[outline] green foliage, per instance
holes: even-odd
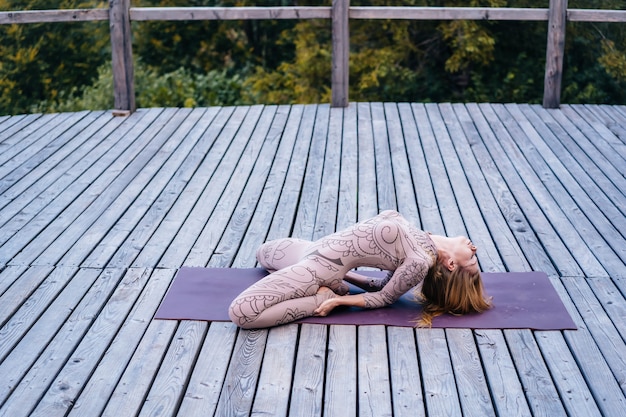
[[[166,74],[162,74],[138,61],[135,65],[136,93],[137,107],[199,107],[217,105],[237,105],[244,104],[241,100],[242,81],[239,76],[228,76],[224,71],[214,70],[204,74],[196,74],[183,68],[178,69]],[[112,67],[110,61],[101,66],[98,70],[98,77],[94,84],[85,88],[81,91],[77,88],[72,88],[67,95],[63,95],[54,100],[43,101],[31,109],[35,112],[53,112],[106,109],[114,108],[113,93]]]
[[[97,67],[110,57],[110,53],[107,22],[79,22],[71,23],[0,25],[0,114],[27,112],[34,102],[44,99],[54,99],[62,93],[77,85],[87,85],[93,81],[97,72]],[[105,7],[105,1],[64,0],[0,0],[0,10],[24,10],[68,8]]]
[[[332,43],[330,20],[232,21],[173,21],[133,22],[133,49],[137,63],[135,77],[138,106],[196,106],[265,103],[309,103],[330,101]],[[542,102],[547,22],[363,20],[350,20],[350,78],[349,93],[351,101],[474,101],[538,103]],[[33,111],[69,111],[113,107],[108,21],[42,24],[0,25],[0,114],[15,114]],[[626,26],[622,23],[568,23],[561,100],[565,103],[626,103]],[[547,0],[359,0],[350,0],[353,6],[549,7]],[[331,0],[227,0],[131,0],[134,7],[201,6],[274,6],[302,5],[330,6]],[[21,10],[108,7],[108,0],[0,0],[0,10]],[[569,8],[625,9],[624,0],[569,0]]]

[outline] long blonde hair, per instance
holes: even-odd
[[[460,315],[472,312],[480,313],[492,307],[491,298],[485,295],[480,271],[474,271],[462,267],[458,267],[451,271],[440,262],[436,262],[434,266],[430,268],[421,288],[416,294],[423,307],[423,314],[417,322],[417,327],[431,327],[433,318],[445,313]]]

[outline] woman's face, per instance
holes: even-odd
[[[450,258],[456,265],[472,270],[479,271],[479,267],[476,255],[477,248],[467,237],[459,236],[451,239]]]

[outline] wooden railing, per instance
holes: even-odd
[[[15,24],[109,20],[111,41],[115,105],[117,114],[127,114],[136,110],[130,21],[181,20],[265,20],[288,19],[332,19],[332,105],[336,107],[348,106],[349,60],[349,19],[453,20],[491,20],[546,21],[548,25],[543,103],[545,108],[557,108],[560,104],[560,99],[566,26],[567,21],[590,22],[626,22],[626,10],[602,10],[568,9],[566,0],[550,0],[549,8],[496,8],[430,7],[350,7],[349,0],[333,0],[331,7],[182,7],[157,8],[131,8],[129,0],[109,0],[109,9],[51,10],[0,12],[0,24]]]

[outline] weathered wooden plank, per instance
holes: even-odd
[[[289,415],[321,416],[323,409],[322,405],[326,364],[326,349],[328,337],[328,326],[312,324],[302,324],[300,331],[300,340],[307,342],[298,344],[297,354],[293,378]]]
[[[275,416],[288,415],[289,397],[291,390],[293,366],[295,359],[298,331],[298,324],[290,324],[270,329],[269,331],[265,353],[257,387],[253,406],[251,411],[252,415],[270,415]]]
[[[360,416],[392,416],[391,397],[391,385],[387,352],[386,331],[384,326],[359,326],[358,331],[358,384],[359,394],[358,399]]]
[[[502,264],[494,244],[498,244],[504,248],[500,256],[505,259],[519,259],[517,266],[524,265],[519,250],[499,242],[500,236],[506,237],[506,225],[488,189],[472,154],[458,120],[455,116],[451,105],[443,104],[438,106],[439,113],[433,106],[426,106],[432,124],[442,158],[456,199],[464,203],[459,205],[459,210],[448,214],[454,225],[451,230],[447,229],[447,233],[470,235],[480,247],[481,268],[487,270],[501,270]],[[479,362],[477,348],[471,332],[449,328],[446,333],[450,355],[457,383],[457,387],[464,415],[496,415],[481,366],[476,366]],[[498,230],[498,234],[489,234],[489,229]]]
[[[346,417],[358,415],[357,400],[357,348],[356,344],[357,336],[357,326],[345,325],[334,325],[329,327],[326,370],[326,378],[324,394],[324,401],[323,416],[329,416]]]
[[[626,114],[618,109],[622,106],[606,105],[569,105],[564,107],[564,111],[572,117],[576,119],[582,116],[582,120],[572,120],[577,126],[581,126],[581,130],[592,132],[598,132],[603,140],[621,150],[622,150],[625,144]],[[594,128],[591,131],[588,126]]]
[[[152,271],[147,270],[135,270],[127,270],[125,275],[111,294],[111,298],[106,303],[93,321],[75,349],[71,351],[70,355],[60,361],[66,360],[53,382],[52,381],[37,406],[32,412],[31,416],[47,416],[67,413],[73,405],[84,386],[128,314],[145,285]],[[59,333],[62,337],[66,335]]]
[[[237,174],[231,177],[226,185],[223,193],[217,202],[215,210],[204,226],[185,261],[186,266],[204,266],[208,264],[216,249],[225,230],[224,226],[231,220],[236,206],[243,193],[257,159],[262,151],[276,152],[276,148],[270,149],[264,146],[264,140],[270,128],[277,109],[275,106],[264,108],[255,126],[250,126],[250,129],[243,130],[235,137],[235,141],[240,140],[247,142],[243,153],[238,161],[228,161]],[[267,176],[266,164],[259,167],[265,171],[264,175]]]
[[[458,211],[454,196],[437,143],[437,137],[443,126],[441,119],[437,125],[432,124],[429,118],[432,111],[436,112],[436,108],[431,108],[428,112],[424,104],[412,104],[412,108],[420,134],[421,143],[425,160],[428,170],[429,176],[436,199],[439,215],[439,219],[432,224],[425,223],[424,228],[437,234],[445,234],[448,229],[452,232],[453,227],[451,223],[457,220],[451,220],[453,211]]]
[[[92,250],[82,264],[84,266],[94,267],[105,265],[109,267],[116,267],[139,266],[131,262],[140,254],[153,258],[151,263],[139,265],[143,266],[154,266],[157,261],[156,256],[150,252],[150,240],[154,239],[154,234],[162,229],[162,225],[173,205],[177,202],[190,184],[208,148],[212,143],[212,139],[207,137],[203,134],[219,109],[215,108],[203,114],[200,119],[181,141],[194,145],[180,165],[175,171],[168,173],[172,176],[155,201],[142,197],[152,186],[148,185],[139,197],[132,204],[131,208],[121,215],[104,237],[97,244],[91,243]],[[61,261],[66,264],[79,263],[66,256]],[[159,243],[162,251],[169,241],[163,238]],[[176,212],[180,218],[180,222],[184,221],[183,211]],[[160,169],[159,174],[165,170],[165,166]],[[186,203],[192,204],[194,199]],[[170,160],[166,163],[171,165]]]
[[[185,180],[177,180],[177,173],[195,146],[200,135],[206,126],[202,122],[205,109],[195,109],[188,113],[180,125],[172,132],[165,130],[171,137],[144,168],[141,173],[129,184],[124,189],[115,200],[89,227],[89,233],[85,233],[75,239],[70,252],[63,255],[58,261],[54,261],[58,255],[45,251],[36,261],[43,263],[53,262],[63,265],[80,265],[89,254],[109,235],[114,234],[118,241],[113,244],[130,259],[139,251],[146,238],[136,234],[130,251],[121,242],[135,227],[145,214],[149,213],[151,227],[143,227],[137,231],[148,235],[161,221],[168,203],[173,199],[182,186],[168,190],[168,186],[173,182],[183,183]],[[127,266],[131,263],[129,259],[121,265]]]
[[[446,121],[458,156],[465,172],[482,171],[486,182],[474,180],[476,176],[468,175],[473,194],[479,198],[481,210],[492,201],[485,187],[490,188],[494,196],[504,196],[496,200],[501,212],[513,233],[526,221],[502,180],[491,157],[487,154],[482,140],[493,135],[479,112],[470,113],[464,105],[453,105],[457,121],[448,113]],[[529,398],[531,404],[542,405],[541,400],[534,401],[537,396],[543,398],[550,393],[554,393],[554,398],[558,398],[555,388],[546,384],[538,393],[531,388],[522,391],[516,367],[521,374],[536,375],[538,370],[547,376],[547,369],[541,368],[542,360],[540,353],[535,348],[533,356],[528,355],[515,363],[511,363],[511,357],[502,347],[505,343],[502,333],[498,331],[482,331],[475,334],[496,411],[504,415],[527,415],[531,412],[523,397]],[[499,255],[511,270],[526,270],[530,267],[515,241],[523,242],[524,249],[530,249],[531,254],[542,254],[533,237],[526,234],[524,229],[517,230],[518,236],[498,240],[495,236],[508,234],[507,227],[499,224],[497,210],[491,209],[490,215],[482,215],[497,242]],[[550,408],[540,405],[548,414],[562,415],[565,411],[558,407],[558,402],[552,401]],[[481,266],[489,269],[494,267],[492,259],[498,255],[489,253],[486,258],[481,256]],[[528,331],[515,330],[508,336],[518,338],[531,337]],[[532,257],[532,262],[546,267],[548,261],[544,255]],[[484,233],[477,236],[482,242],[490,238]],[[463,129],[463,135],[455,126],[458,122]],[[527,224],[522,227],[530,228]]]
[[[344,107],[348,106],[349,98],[349,56],[350,46],[349,23],[349,18],[350,0],[333,0],[331,16],[332,20],[332,41],[331,86],[331,101],[333,107]]]
[[[375,162],[376,161],[373,139],[373,130],[371,114],[371,110],[368,103],[357,103],[357,128],[358,164],[358,197],[357,220],[361,221],[374,216],[379,212],[377,201],[376,169]]]
[[[23,265],[19,266],[5,266],[3,265],[0,269],[0,296],[3,295],[5,291],[13,285],[21,275],[26,271],[28,266]]]
[[[45,141],[39,141],[36,146],[33,144],[19,154],[20,155],[11,161],[16,163],[10,173],[4,177],[0,183],[0,192],[3,192],[12,187],[27,174],[33,175],[35,171],[40,171],[50,164],[54,164],[65,155],[64,148],[74,148],[79,145],[81,140],[84,140],[95,133],[94,127],[98,128],[111,117],[100,118],[104,112],[91,112],[81,119],[74,122],[70,120],[66,121],[63,127],[67,130],[52,140],[46,135]],[[17,158],[23,161],[18,165]],[[40,168],[42,164],[44,167]]]
[[[471,147],[480,140],[463,106],[452,107],[448,104],[441,104],[439,108],[450,135],[440,137],[439,144],[448,172],[465,172],[464,176],[454,176],[453,186],[457,200],[463,202],[459,207],[467,228],[469,235],[482,238],[480,242],[481,252],[478,258],[487,256],[491,265],[483,270],[492,270],[501,268],[502,262],[497,259],[498,255],[503,259],[508,270],[522,270],[528,265],[519,246],[509,244],[516,239],[511,230],[518,221],[512,220],[513,226],[503,217],[499,202],[495,200],[479,164],[477,162]],[[445,156],[457,154],[447,162]],[[458,119],[459,115],[463,116],[463,123]],[[483,259],[481,266],[487,262]]]
[[[3,246],[3,253],[9,259],[21,251],[26,245],[31,245],[35,250],[22,252],[23,260],[14,260],[15,263],[23,262],[28,263],[42,252],[58,235],[64,231],[66,226],[74,221],[77,215],[87,208],[112,183],[121,172],[127,172],[122,178],[117,180],[120,188],[122,180],[131,181],[140,163],[148,158],[145,154],[150,152],[150,148],[143,152],[144,141],[152,139],[173,113],[168,110],[156,123],[153,119],[145,121],[151,123],[147,128],[143,123],[136,125],[131,131],[134,135],[139,134],[127,149],[122,149],[123,158],[111,161],[108,156],[101,162],[110,164],[104,174],[97,176],[95,181],[91,170],[81,176],[79,181],[74,181],[68,192],[64,192],[29,222],[27,226],[20,229],[20,233],[13,236]],[[144,154],[143,158],[132,158],[139,154]],[[54,232],[49,228],[51,224],[56,226]],[[47,232],[43,234],[39,233],[46,227]],[[116,158],[118,153],[112,153],[112,157]],[[134,161],[129,164],[128,159]],[[75,190],[80,194],[74,194]],[[112,191],[109,191],[109,198]],[[156,117],[156,112],[152,115]]]
[[[108,417],[118,417],[122,415],[137,415],[144,404],[145,398],[152,384],[161,362],[178,325],[178,321],[170,320],[154,320],[149,323],[148,328],[136,349],[121,378],[118,382],[101,415]]]
[[[61,326],[63,321],[75,306],[77,300],[70,300],[77,297],[71,291],[80,291],[85,292],[98,274],[96,270],[87,272],[80,271],[81,277],[77,279],[72,278],[78,271],[74,268],[56,268],[52,270],[46,267],[35,267],[31,269],[41,276],[45,278],[39,286],[28,298],[23,304],[17,302],[11,304],[16,309],[0,330],[0,369],[7,369],[9,360],[4,363],[4,359],[18,343],[24,343],[24,335],[29,332],[41,342],[45,339],[46,332],[53,332]],[[22,352],[19,356],[13,356],[22,364],[28,362],[26,353]],[[4,375],[10,375],[16,368],[11,367]],[[8,300],[4,300],[4,306],[11,306]],[[47,322],[46,326],[42,329],[40,322]],[[42,346],[30,340],[33,346]],[[56,314],[50,313],[50,310],[54,310]],[[31,330],[35,326],[39,330]]]
[[[521,416],[531,415],[530,405],[535,404],[540,405],[545,409],[552,408],[542,415],[565,416],[564,409],[560,414],[556,412],[554,405],[559,404],[556,392],[553,386],[540,390],[540,394],[554,393],[555,395],[549,405],[540,401],[535,402],[531,397],[536,394],[534,389],[525,389],[522,385],[523,378],[519,378],[516,365],[520,367],[519,373],[528,373],[534,379],[537,374],[528,364],[543,360],[536,348],[533,356],[527,361],[514,361],[509,351],[502,330],[475,330],[474,335],[480,356],[481,363],[484,368],[496,415]],[[532,338],[529,331],[522,331],[516,330],[517,335],[527,334]]]
[[[268,130],[262,127],[252,135],[264,138],[258,157],[258,161],[251,170],[249,178],[234,210],[230,210],[233,214],[209,262],[209,266],[225,267],[231,264],[239,243],[250,226],[258,230],[263,237],[270,224],[249,224],[268,176],[271,165],[263,162],[275,159],[280,139],[288,117],[288,107],[282,106],[277,108]],[[284,415],[288,407],[292,366],[294,358],[298,326],[293,325],[286,328],[272,329],[267,337],[265,352],[262,358],[261,372],[254,394],[244,393],[245,395],[254,397],[254,408],[260,412],[274,411],[268,414]],[[251,251],[245,266],[253,266],[256,262],[254,255],[255,251]],[[231,398],[229,402],[238,403],[237,398]],[[293,142],[285,147],[290,152]],[[248,173],[237,171],[245,178]],[[253,401],[245,397],[244,402]],[[225,411],[231,411],[232,404]],[[263,119],[258,124],[263,126]],[[290,349],[292,354],[286,354]]]
[[[16,179],[7,181],[12,184],[1,192],[0,207],[4,208],[9,204],[15,204],[16,199],[28,203],[36,193],[41,192],[54,181],[58,180],[69,168],[79,164],[81,159],[86,157],[87,152],[93,149],[96,143],[100,143],[123,119],[112,119],[105,113],[101,113],[99,117],[85,129],[80,131],[72,140],[66,143],[55,153],[41,158],[31,165],[30,160],[11,173],[8,177]],[[4,216],[5,210],[2,210]]]
[[[422,371],[422,381],[427,415],[456,416],[462,415],[461,407],[455,383],[453,370],[449,354],[444,329],[416,329],[416,337],[420,364]]]
[[[223,140],[216,140],[232,114],[235,108],[221,108],[213,121],[198,142],[204,144],[197,150],[202,151],[199,155],[191,155],[192,159],[200,158],[202,162],[195,172],[191,173],[191,177],[185,187],[178,195],[176,201],[147,242],[142,245],[141,250],[132,263],[133,267],[156,266],[162,255],[167,249],[177,232],[188,219],[189,214],[197,203],[201,201],[201,194],[206,191],[205,186],[214,173],[223,152],[227,149],[230,142]],[[85,262],[85,265],[102,265],[108,262],[113,265],[122,265],[128,262],[127,252],[133,248],[124,249],[115,247],[112,243],[110,248],[97,248]],[[109,256],[113,251],[117,251],[109,261]]]
[[[375,159],[378,208],[379,211],[390,209],[397,210],[396,190],[395,188],[388,135],[387,124],[385,118],[384,103],[370,103],[371,112]]]
[[[200,351],[201,343],[205,336],[208,326],[208,322],[198,322],[182,320],[169,347],[142,408],[138,416],[173,415],[177,412],[180,399],[184,392],[193,367]]]
[[[548,20],[548,9],[544,8],[503,8],[469,7],[372,7],[366,6],[364,7],[354,6],[350,8],[350,18],[355,19],[399,19],[422,20],[512,20],[535,21],[544,21]]]
[[[594,22],[626,22],[626,11],[622,10],[599,10],[577,9],[567,9],[567,21]]]
[[[468,142],[458,140],[453,136],[454,141],[460,156],[466,161],[464,169],[468,172],[481,171],[488,186],[495,199],[496,208],[491,208],[490,214],[483,217],[490,223],[493,216],[497,221],[489,228],[501,254],[508,264],[507,269],[513,271],[522,271],[528,269],[528,263],[517,245],[510,245],[515,241],[522,243],[525,251],[538,254],[533,268],[548,271],[553,269],[552,260],[541,255],[545,250],[544,244],[558,245],[559,250],[566,249],[558,238],[554,243],[547,241],[553,238],[554,233],[542,233],[547,235],[543,244],[537,239],[537,233],[534,229],[549,230],[551,227],[545,219],[510,164],[502,151],[497,138],[509,136],[497,119],[488,122],[476,105],[469,104],[465,106],[455,105],[454,109]],[[561,262],[567,270],[581,274],[582,272],[572,259],[562,258]],[[483,190],[481,194],[481,207],[492,199],[483,194],[488,190]],[[507,224],[506,228],[499,222],[496,210],[500,210]],[[541,225],[533,228],[529,219],[535,221]],[[475,184],[478,189],[483,189],[480,184]],[[468,177],[474,183],[473,176]],[[525,196],[516,198],[516,194]]]
[[[414,330],[410,328],[400,327],[388,326],[387,331],[389,367],[391,382],[391,400],[394,416],[399,416],[415,417],[426,416],[420,376],[421,374],[418,359]]]
[[[213,415],[216,409],[223,383],[229,364],[237,333],[237,327],[231,323],[212,322],[205,339],[192,375],[177,413],[181,415],[191,416],[198,415]],[[274,383],[281,384],[282,380]]]
[[[422,147],[422,138],[425,138],[427,143],[432,143],[433,134],[429,124],[423,118],[417,119],[417,117],[425,117],[425,114],[418,109],[419,115],[415,116],[409,103],[399,103],[399,107],[400,123],[401,121],[407,155],[413,183],[413,190],[417,204],[419,215],[419,224],[422,229],[427,230],[443,230],[443,226],[427,163],[424,149]]]
[[[299,201],[299,203],[292,232],[292,236],[304,239],[313,239],[315,220],[317,216],[317,203],[319,196],[321,186],[323,170],[323,161],[326,150],[326,145],[328,126],[328,121],[330,117],[330,107],[327,105],[318,105],[313,126],[311,144],[309,151],[305,173],[301,193],[307,197]]]
[[[241,155],[246,141],[249,137],[252,126],[258,118],[261,112],[261,107],[250,108],[242,107],[236,109],[223,128],[216,142],[219,146],[212,147],[211,162],[219,166],[219,175],[210,175],[210,180],[204,187],[201,196],[196,200],[193,209],[167,248],[161,248],[165,250],[158,263],[158,267],[169,267],[176,268],[183,264],[184,260],[214,209],[222,192],[234,170],[236,165],[230,158],[236,158]],[[233,140],[242,125],[244,126],[243,133],[239,133],[245,139]],[[241,122],[245,119],[249,122]]]
[[[390,155],[390,159],[393,171],[393,179],[396,191],[397,209],[406,218],[414,224],[419,225],[420,223],[418,208],[416,202],[415,193],[410,191],[415,189],[412,182],[410,166],[404,141],[404,136],[397,106],[395,103],[385,103],[384,106],[385,117],[387,125]]]
[[[9,273],[8,282],[10,286],[4,291],[0,297],[0,323],[4,324],[15,312],[36,290],[46,278],[48,274],[52,269],[50,266],[45,268],[32,268],[23,271],[23,274],[18,275],[22,270],[10,269],[15,275]]]
[[[237,168],[238,183],[230,182],[227,189],[242,189],[236,207],[230,210],[232,214],[224,232],[211,257],[209,264],[213,266],[225,267],[230,265],[239,249],[239,245],[246,234],[254,235],[257,230],[261,236],[265,236],[271,222],[251,224],[252,218],[257,211],[273,213],[264,206],[259,207],[259,196],[263,194],[266,187],[273,187],[277,184],[269,184],[270,180],[279,184],[283,183],[280,177],[286,170],[286,166],[289,162],[289,155],[278,154],[279,151],[291,153],[295,132],[291,132],[291,137],[285,140],[287,146],[283,146],[282,137],[289,115],[289,106],[280,106],[271,108],[266,117],[262,116],[245,152],[253,153],[252,143],[258,141],[259,145],[258,155],[255,162],[249,168],[244,165],[244,158],[239,162],[244,166]],[[248,261],[246,265],[250,267],[255,265],[256,246],[248,255]],[[272,161],[279,166],[276,173]],[[273,171],[274,175],[269,178]],[[229,195],[233,193],[226,191]],[[260,238],[258,244],[262,243]]]
[[[54,385],[59,371],[67,364],[71,362],[70,358],[76,351],[77,346],[82,343],[83,338],[98,316],[111,293],[122,279],[123,271],[105,270],[100,275],[93,285],[80,301],[70,316],[51,340],[38,340],[39,349],[43,349],[41,353],[33,358],[23,368],[24,374],[15,374],[14,383],[10,386],[3,385],[3,396],[6,400],[3,405],[1,411],[7,415],[30,415],[46,391],[52,387],[67,389],[73,389],[77,388],[62,384]],[[79,361],[74,365],[78,367],[85,357],[80,358],[76,357]],[[13,353],[19,356],[19,351]],[[61,404],[69,405],[66,401]],[[94,347],[99,344],[94,343]]]
[[[562,393],[573,391],[580,393],[575,397],[584,396],[589,389],[582,378],[578,367],[571,367],[566,364],[561,364],[558,368],[558,372],[565,372],[554,378],[556,385],[560,392],[563,401],[566,407],[571,410],[587,407],[586,410],[592,414],[596,412],[596,405],[592,402],[583,402],[579,404],[575,398],[569,397]],[[557,334],[553,332],[544,332],[538,341],[544,356],[550,357],[555,360],[574,360],[572,359],[566,359],[573,353],[570,353],[561,337]],[[515,336],[515,334],[507,334],[507,336]],[[554,376],[555,370],[550,368]],[[551,366],[550,361],[547,366]]]
[[[177,20],[252,20],[270,19],[274,20],[283,19],[331,19],[331,7],[323,7],[318,7],[134,7],[130,9],[130,16],[132,21]]]
[[[517,144],[527,140],[527,133],[520,124],[528,124],[523,118],[514,118],[503,105],[492,105],[481,107],[489,123],[496,127],[500,127],[500,121],[506,130],[498,129],[499,142],[488,144],[491,152],[497,151],[498,155],[494,160],[499,165],[503,164],[509,169],[499,168],[509,183],[515,172],[522,178],[524,187],[510,186],[513,193],[521,196],[516,198],[518,204],[523,205],[524,212],[532,208],[534,200],[543,214],[542,216],[535,210],[533,215],[528,214],[527,218],[540,238],[547,239],[550,233],[543,234],[542,224],[534,224],[542,220],[544,216],[550,223],[567,249],[563,251],[558,249],[558,240],[551,239],[552,243],[545,248],[555,254],[551,257],[558,265],[559,261],[556,255],[571,253],[576,262],[588,276],[607,276],[607,273],[594,253],[587,246],[578,244],[570,244],[574,242],[579,242],[581,238],[579,232],[563,213],[563,208],[554,199],[528,162],[522,157]],[[569,260],[565,265],[570,268],[569,264]],[[533,198],[527,200],[528,195]],[[527,194],[524,189],[528,190]]]
[[[533,334],[528,330],[524,331],[514,330],[504,330],[506,345],[489,344],[489,340],[482,356],[486,356],[486,350],[508,348],[516,366],[521,383],[533,416],[568,416],[553,378],[548,368]],[[507,397],[507,401],[513,400],[511,397]],[[479,333],[483,338],[485,333]],[[513,410],[517,404],[513,404]]]
[[[564,212],[576,227],[587,238],[605,267],[610,272],[622,277],[626,272],[623,268],[626,257],[626,248],[623,244],[623,238],[611,224],[607,222],[599,210],[591,200],[580,188],[574,179],[568,176],[557,157],[548,150],[540,135],[549,135],[541,121],[524,105],[511,109],[515,117],[521,120],[521,114],[525,115],[523,128],[527,134],[528,141],[517,145],[534,169],[541,177],[544,184],[561,207],[566,208]],[[605,247],[603,251],[599,246]]]
[[[350,226],[358,221],[358,199],[360,190],[358,184],[359,160],[358,132],[357,107],[354,103],[343,109],[343,122],[341,140],[340,176],[339,183],[336,226],[337,230],[341,230]]]
[[[301,145],[307,140],[299,140],[299,126],[302,120],[304,107],[300,105],[291,108],[278,108],[278,114],[286,118],[281,132],[277,130],[278,126],[274,124],[269,133],[278,140],[276,155],[273,159],[270,171],[261,191],[257,195],[257,204],[245,233],[238,241],[239,245],[233,260],[233,266],[240,267],[254,267],[256,263],[256,250],[265,240],[274,218],[279,211],[285,208],[283,204],[279,204],[279,199],[284,197],[276,198],[282,189],[287,192],[291,164],[301,155],[307,154]],[[287,236],[289,232],[284,232],[283,237]]]
[[[131,360],[136,347],[141,344],[162,297],[172,280],[175,271],[171,270],[160,269],[153,270],[136,303],[95,369],[74,403],[68,416],[78,417],[88,415],[101,415],[108,403],[110,398],[128,367],[132,366]],[[160,348],[159,343],[154,343],[151,348],[157,352]],[[150,360],[150,357],[139,357],[139,361]],[[148,369],[143,369],[147,378],[148,374]],[[83,269],[87,271],[94,271],[94,269]]]
[[[593,293],[598,299],[602,303],[602,307],[611,319],[613,324],[621,335],[624,340],[626,340],[626,297],[615,284],[617,283],[613,280],[602,278],[589,278],[587,281],[592,289]]]
[[[464,416],[495,416],[496,412],[493,405],[490,397],[490,393],[479,356],[478,350],[473,337],[472,331],[468,329],[447,329],[446,334],[450,356],[455,373],[456,382],[458,389]],[[507,394],[521,399],[520,393],[515,393],[511,392]]]
[[[286,237],[292,234],[292,228],[295,220],[297,208],[300,202],[300,196],[304,181],[308,158],[303,156],[309,155],[317,108],[315,105],[306,105],[300,115],[301,120],[292,121],[294,124],[298,123],[296,137],[296,141],[289,164],[286,175],[285,182],[282,188],[272,219],[268,222],[270,225],[267,235],[266,240]],[[240,263],[249,261],[249,259],[243,259],[238,255],[235,262]],[[257,245],[253,245],[249,250],[256,252]],[[242,256],[249,256],[249,252],[242,252]],[[276,197],[275,192],[272,198]],[[287,126],[292,126],[289,122]],[[267,186],[272,186],[269,182]],[[260,240],[256,243],[262,243]]]
[[[16,24],[37,23],[60,22],[95,21],[109,20],[109,9],[97,8],[95,9],[71,9],[49,10],[39,10],[17,11],[0,12],[0,24]]]
[[[4,177],[14,169],[47,144],[45,139],[50,140],[50,135],[59,136],[65,129],[64,121],[69,120],[70,125],[86,115],[86,111],[79,115],[68,113],[45,115],[33,121],[11,137],[3,142],[4,147],[3,151],[0,155],[0,178]]]
[[[591,335],[611,370],[612,374],[619,385],[623,393],[626,393],[626,344],[617,330],[611,318],[607,314],[589,286],[587,280],[576,277],[562,277],[561,281],[566,289],[569,296],[572,300],[582,318],[584,325]],[[626,409],[626,397],[621,402],[622,409]],[[620,321],[618,316],[616,316],[616,321]]]
[[[578,327],[577,331],[564,331],[564,340],[562,344],[547,338],[552,332],[537,332],[536,337],[545,358],[548,366],[559,383],[560,396],[570,413],[578,413],[584,415],[608,415],[619,414],[624,408],[625,397],[614,378],[607,378],[611,371],[571,300],[568,295],[560,280],[552,279],[553,284]]]
[[[0,223],[4,223],[0,230],[0,244],[4,244],[19,231],[23,235],[30,230],[26,224],[33,219],[43,226],[79,197],[87,189],[95,182],[93,178],[100,178],[99,174],[105,171],[127,148],[132,146],[133,142],[141,130],[145,129],[144,123],[151,123],[157,116],[160,111],[151,111],[143,118],[141,113],[128,118],[110,135],[105,138],[96,135],[94,149],[74,163],[70,163],[57,166],[61,173],[53,170],[48,178],[41,184],[41,188],[28,189],[0,211]],[[124,145],[114,145],[125,139]],[[99,192],[93,185],[95,193]],[[107,129],[101,131],[106,134]]]
[[[574,123],[579,130],[586,136],[591,144],[598,149],[611,164],[623,173],[623,168],[626,163],[626,144],[601,122],[583,107],[578,107],[574,108],[567,106],[563,109],[563,113],[570,118],[570,122]]]
[[[117,220],[117,210],[125,210],[128,206],[137,196],[145,185],[159,170],[168,158],[172,146],[177,146],[178,142],[174,134],[187,119],[190,109],[181,109],[151,138],[146,137],[149,143],[132,162],[127,165],[117,178],[88,206],[77,212],[68,209],[48,227],[46,235],[48,239],[53,237],[54,241],[37,239],[39,253],[33,263],[41,265],[54,264],[60,261],[67,249],[75,242],[83,243],[79,241],[88,228],[97,240],[110,226],[105,223]],[[76,250],[76,263],[80,263],[86,254],[78,254],[80,250]],[[100,221],[105,222],[104,230],[98,233],[98,225]],[[93,247],[94,243],[90,242],[81,249],[88,249],[87,254]],[[26,262],[19,254],[15,259],[16,262]],[[65,221],[60,220],[65,217]]]
[[[11,123],[11,125],[0,133],[0,145],[2,150],[3,150],[17,143],[25,134],[20,133],[23,129],[27,129],[32,132],[36,130],[40,126],[46,123],[57,116],[57,114],[27,114],[29,115],[11,116],[17,118],[17,123]]]
[[[315,106],[297,106],[290,114],[270,173],[251,223],[244,239],[249,241],[239,249],[235,263],[244,266],[252,266],[256,263],[255,256],[256,249],[267,233],[276,237],[284,237],[289,234],[298,198],[313,128]],[[270,330],[266,347],[268,351],[264,356],[253,406],[252,414],[265,413],[272,415],[286,415],[289,405],[299,325],[288,325]],[[279,186],[284,180],[283,193],[277,193],[275,187]]]
[[[560,104],[561,89],[565,43],[567,10],[567,0],[550,0],[548,14],[548,31],[546,53],[546,60],[544,82],[543,108],[558,108]]]
[[[626,179],[605,159],[597,154],[593,159],[586,154],[578,144],[588,142],[586,138],[572,121],[572,117],[567,115],[563,112],[545,112],[533,107],[536,113],[545,121],[547,126],[553,131],[554,135],[542,135],[542,139],[554,152],[561,163],[571,174],[580,185],[618,230],[626,228],[625,220],[626,210],[626,198],[623,192],[626,188]]]
[[[127,132],[128,148],[123,147],[107,154],[100,160],[81,175],[79,180],[72,182],[71,186],[59,195],[30,221],[27,226],[20,229],[20,233],[12,237],[5,245],[9,256],[20,251],[27,242],[34,246],[37,250],[22,252],[23,262],[29,262],[43,252],[56,237],[65,231],[68,224],[74,223],[77,216],[96,199],[114,198],[116,190],[124,187],[124,182],[130,182],[141,168],[141,163],[146,163],[159,145],[157,140],[150,146],[146,146],[157,134],[175,112],[175,110],[165,110],[160,119],[156,119],[160,111],[150,111],[149,117],[143,118]],[[163,134],[158,137],[163,141],[168,138]],[[48,233],[39,234],[44,227]],[[118,186],[111,189],[110,184],[115,184]],[[99,170],[104,170],[104,173],[98,175]]]
[[[584,158],[574,158],[565,147],[559,145],[558,137],[561,142],[571,142],[571,136],[565,132],[562,125],[555,123],[554,119],[549,117],[548,112],[533,106],[532,108],[545,124],[536,121],[535,117],[529,117],[541,135],[542,142],[536,146],[544,158],[580,207],[593,219],[597,216],[602,219],[602,227],[594,222],[598,230],[603,231],[608,240],[611,232],[607,232],[608,225],[604,220],[609,220],[613,227],[618,233],[622,230],[621,237],[626,236],[626,218],[624,214],[626,210],[626,201],[621,192],[617,191],[612,196],[618,201],[613,201],[596,185],[601,180],[602,174],[591,176],[594,165],[583,165]],[[561,121],[567,125],[569,121],[561,116]],[[522,109],[528,111],[529,107],[522,105]],[[621,204],[623,212],[615,205]],[[626,160],[623,160],[624,166],[626,166]],[[546,126],[551,131],[546,131]]]
[[[132,49],[132,30],[129,10],[130,4],[130,0],[109,0],[109,23],[111,44],[112,60],[113,86],[114,103],[115,109],[133,113],[136,109],[133,54]]]
[[[343,121],[343,108],[331,108],[329,117],[326,144],[326,150],[323,162],[319,161],[323,167],[319,195],[317,202],[315,224],[313,235],[313,241],[332,233],[336,230],[336,217],[338,201],[341,161],[341,145]]]
[[[41,116],[41,114],[31,114],[27,115],[23,114],[22,115],[2,116],[2,121],[0,124],[0,149],[3,149],[4,145],[4,141],[11,136],[10,129],[11,127],[14,132],[17,128],[18,130],[23,123],[29,123],[28,119],[29,120],[33,120]]]
[[[222,388],[215,415],[226,416],[246,416],[250,414],[251,409],[259,376],[260,368],[264,353],[268,334],[268,330],[240,330],[237,339],[231,360]]]

